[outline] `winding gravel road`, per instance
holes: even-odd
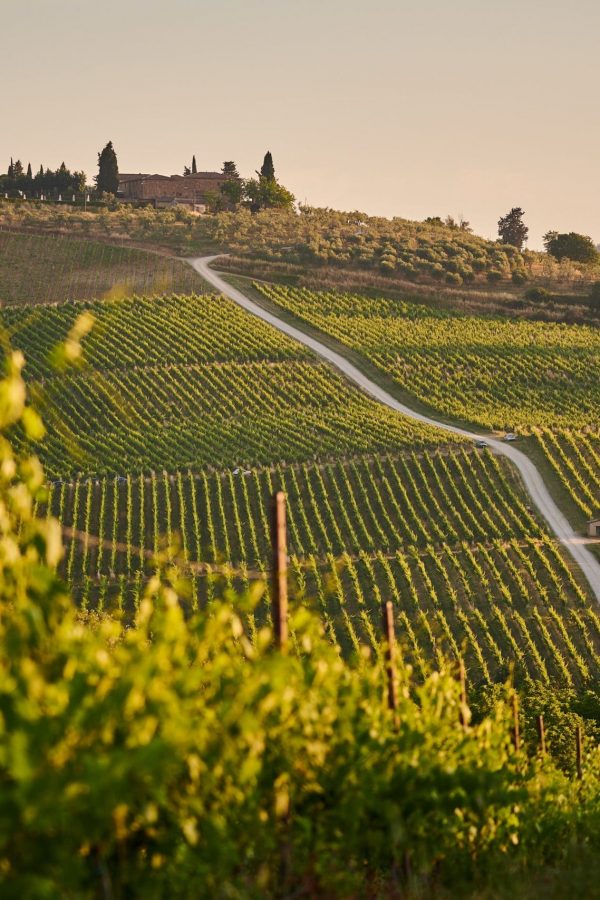
[[[481,435],[441,422],[410,409],[366,376],[343,356],[297,328],[264,309],[228,283],[215,271],[210,268],[210,263],[219,257],[209,256],[188,260],[194,269],[208,282],[223,294],[248,311],[309,348],[316,354],[330,363],[374,399],[412,419],[462,436],[472,440],[481,440]],[[512,446],[496,439],[485,437],[486,442],[493,451],[508,458],[518,469],[530,498],[546,521],[558,540],[563,544],[584,573],[596,598],[600,603],[600,562],[587,548],[580,535],[576,534],[554,501],[537,468],[525,454]]]

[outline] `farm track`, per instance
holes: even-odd
[[[250,313],[256,316],[305,346],[333,366],[372,398],[407,417],[419,422],[466,438],[473,441],[481,439],[481,435],[435,419],[415,411],[401,402],[369,378],[343,356],[295,326],[288,323],[263,308],[240,291],[226,282],[210,265],[218,256],[208,256],[188,260],[193,268],[208,282],[224,295]],[[539,511],[560,543],[564,545],[587,579],[596,598],[600,603],[600,563],[581,540],[581,535],[575,533],[568,521],[553,499],[537,467],[523,452],[492,437],[486,437],[486,441],[492,451],[509,459],[517,468],[532,502]]]

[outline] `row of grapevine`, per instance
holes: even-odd
[[[458,442],[450,436],[397,415],[354,389],[322,363],[282,362],[232,363],[145,368],[103,374],[94,371],[65,376],[44,386],[48,432],[38,451],[52,479],[81,471],[92,474],[121,473],[192,467],[218,468],[269,464],[273,460],[331,459],[348,453],[431,447]]]
[[[456,443],[458,439],[403,418],[357,391],[328,367],[313,360],[308,351],[221,297],[134,298],[117,302],[1,311],[0,318],[11,335],[11,343],[25,353],[31,387],[42,397],[49,434],[38,450],[50,477],[72,477],[75,473],[102,474],[207,467],[216,468],[270,464],[273,460],[294,461],[337,457],[348,453],[430,447]],[[79,310],[86,308],[96,316],[95,328],[84,340],[85,367],[66,373],[54,373],[49,364],[50,352],[67,334]]]
[[[585,680],[600,659],[598,621],[588,596],[559,551],[533,519],[507,465],[491,455],[457,449],[453,452],[360,457],[318,465],[283,465],[244,472],[196,473],[191,471],[79,481],[51,485],[48,511],[82,535],[68,544],[62,570],[84,605],[136,604],[153,565],[148,555],[170,544],[172,557],[205,564],[205,571],[225,569],[227,583],[241,589],[268,569],[270,539],[267,512],[270,494],[280,488],[287,492],[292,577],[307,603],[316,603],[329,631],[347,652],[365,642],[375,645],[382,599],[393,599],[410,658],[422,673],[444,655],[466,653],[478,680],[496,679],[516,663],[522,675],[571,683]],[[193,605],[209,600],[215,587],[205,574],[191,579]],[[98,546],[95,538],[120,545]],[[268,614],[265,606],[257,611],[258,620]]]
[[[484,681],[506,678],[514,665],[520,677],[571,684],[584,682],[598,667],[600,643],[600,618],[592,603],[583,593],[547,538],[533,541],[495,541],[488,545],[462,545],[385,555],[346,557],[319,571],[320,580],[334,582],[328,597],[328,612],[337,641],[349,652],[361,643],[370,644],[379,627],[382,599],[392,599],[405,654],[423,675],[445,656],[465,656],[473,679]],[[311,600],[319,591],[307,589]]]
[[[66,526],[100,538],[126,543],[128,549],[109,556],[103,551],[73,541],[69,546],[67,578],[73,582],[86,575],[119,574],[130,576],[141,567],[132,547],[156,551],[163,535],[170,544],[174,534],[178,534],[186,558],[210,562],[224,561],[260,566],[269,553],[269,533],[265,512],[272,491],[283,489],[289,498],[290,550],[298,556],[369,552],[394,552],[401,547],[420,547],[538,536],[543,532],[524,505],[509,468],[490,454],[456,449],[452,452],[358,457],[319,464],[276,465],[272,468],[206,473],[184,471],[91,478],[51,484],[48,510]]]
[[[49,363],[49,354],[58,342],[64,339],[79,314],[84,310],[94,315],[95,325],[84,341],[86,367],[103,372],[144,367],[221,362],[277,361],[290,359],[301,360],[310,357],[308,350],[259,320],[251,318],[235,304],[223,297],[166,295],[159,297],[137,296],[111,302],[64,303],[53,307],[23,308],[6,308],[1,311],[0,320],[10,333],[12,345],[23,351],[28,361],[27,378],[47,378],[55,375]]]
[[[13,305],[73,301],[135,294],[160,294],[177,291],[189,293],[202,291],[203,283],[199,276],[182,260],[99,242],[76,240],[53,234],[38,235],[0,231],[0,302]]]
[[[494,541],[487,545],[466,543],[452,547],[399,550],[392,554],[383,553],[316,557],[289,557],[293,593],[320,613],[330,637],[338,643],[345,654],[359,651],[364,643],[378,653],[382,600],[393,599],[399,637],[406,658],[422,677],[448,657],[465,658],[473,683],[505,680],[514,668],[518,678],[570,685],[585,683],[597,670],[600,659],[600,616],[546,538],[533,541]],[[107,608],[115,605],[132,610],[140,601],[148,576],[139,570],[133,574],[87,576],[74,586],[75,593],[87,608]],[[204,604],[215,594],[214,576],[189,576],[191,605]],[[242,592],[257,574],[242,565],[228,574],[217,576]],[[252,616],[251,632],[270,615],[268,603],[264,600]]]
[[[398,384],[421,401],[450,416],[475,422],[486,428],[529,430],[533,426],[581,428],[600,421],[600,395],[597,390],[597,372],[600,365],[600,331],[592,327],[506,319],[464,316],[399,301],[365,297],[339,292],[319,292],[279,285],[255,284],[256,288],[271,300],[361,353],[393,377]]]
[[[600,434],[580,431],[564,430],[535,429],[534,436],[536,443],[546,457],[563,487],[568,493],[581,514],[587,517],[598,515],[600,511]]]

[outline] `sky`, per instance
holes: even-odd
[[[430,215],[464,216],[478,233],[495,238],[498,218],[514,206],[522,206],[530,232],[529,247],[540,248],[546,230],[580,231],[600,243],[600,2],[596,0],[335,0],[23,0],[0,0],[0,171],[6,171],[10,157],[55,168],[64,160],[71,169],[84,169],[90,180],[97,171],[97,152],[112,139],[121,171],[176,173],[196,155],[199,170],[218,170],[225,159],[235,160],[242,175],[251,176],[268,149],[273,153],[277,176],[303,203],[420,220]]]

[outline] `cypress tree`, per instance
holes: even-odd
[[[100,193],[107,193],[116,194],[118,187],[118,166],[117,157],[111,141],[109,141],[98,156],[98,174],[95,178],[97,189]]]
[[[258,173],[260,177],[273,181],[275,180],[275,171],[271,152],[267,150],[260,172]]]
[[[9,178],[13,178],[14,176],[14,172],[13,159],[11,156],[10,164],[8,169],[8,173],[7,173]]]
[[[192,160],[191,173],[193,174],[197,174],[197,171],[196,158],[194,154]]]
[[[27,171],[27,179],[31,181],[33,177],[32,174],[32,169],[30,161],[28,164]]]

